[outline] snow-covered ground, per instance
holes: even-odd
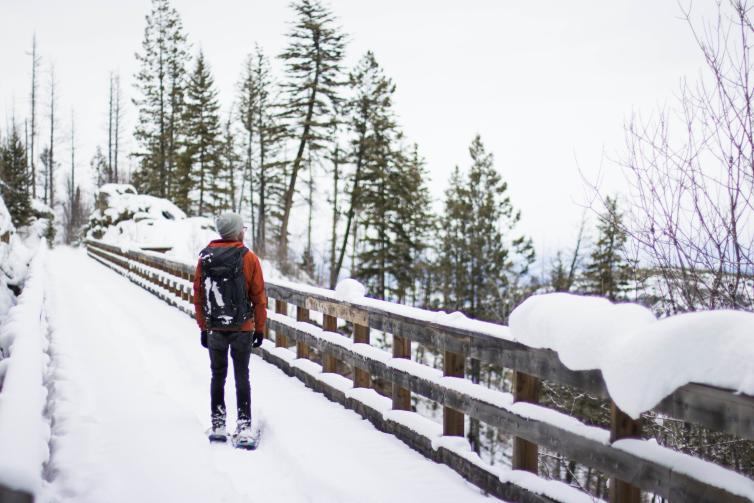
[[[196,323],[188,316],[149,295],[128,280],[87,258],[83,251],[60,248],[48,254],[45,298],[50,345],[49,414],[51,421],[51,452],[41,501],[112,502],[125,501],[287,501],[341,502],[362,501],[488,501],[486,497],[447,467],[429,461],[390,435],[379,432],[353,412],[335,405],[255,356],[251,361],[252,395],[255,418],[263,424],[264,436],[257,452],[238,451],[224,445],[209,445],[203,433],[209,421],[209,359],[201,347]],[[231,371],[226,394],[229,409],[235,409]]]

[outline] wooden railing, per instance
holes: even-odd
[[[434,313],[371,299],[350,301],[338,298],[332,291],[280,281],[266,281],[266,291],[276,308],[269,314],[268,329],[274,333],[275,345],[268,341],[258,350],[261,357],[372,422],[378,429],[389,432],[429,458],[444,463],[487,492],[503,499],[518,501],[551,501],[576,490],[553,482],[543,485],[537,476],[539,446],[610,476],[610,500],[638,502],[642,490],[673,501],[748,501],[750,480],[735,474],[744,490],[718,486],[719,465],[696,459],[694,469],[677,470],[677,465],[688,465],[689,457],[641,439],[640,425],[612,404],[610,430],[587,425],[575,418],[537,404],[542,380],[574,387],[609,401],[610,397],[600,371],[573,371],[564,366],[552,350],[532,348],[494,335],[496,326],[476,321],[460,326],[437,317]],[[689,384],[677,389],[654,408],[655,413],[754,441],[754,398],[705,385]],[[153,253],[123,250],[101,242],[87,241],[88,254],[193,316],[191,285],[195,266],[172,261]],[[487,465],[456,437],[463,437],[466,414],[513,436],[512,472]],[[492,390],[463,378],[468,358],[513,369],[513,394]],[[410,411],[412,392],[443,405],[443,427],[434,432],[431,422]],[[412,341],[443,353],[443,372],[410,360]],[[393,334],[392,355],[370,345],[370,329]],[[392,401],[370,389],[372,378],[392,383]],[[352,338],[338,334],[338,320],[345,320],[352,329]],[[345,365],[352,369],[350,381],[335,372]],[[322,324],[311,323],[312,311],[322,313]],[[308,360],[315,350],[321,365]],[[288,317],[290,307],[295,306],[296,318]]]

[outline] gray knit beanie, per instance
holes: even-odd
[[[215,223],[218,232],[223,239],[236,239],[243,228],[243,222],[241,217],[239,214],[232,212],[227,212],[218,216]]]

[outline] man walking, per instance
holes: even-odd
[[[216,227],[222,239],[212,240],[199,256],[193,288],[196,319],[201,331],[201,344],[209,350],[211,373],[211,427],[209,433],[210,440],[225,442],[227,438],[224,390],[228,367],[228,354],[229,348],[233,364],[236,389],[237,415],[237,429],[233,437],[236,444],[242,447],[252,441],[249,366],[251,348],[261,346],[266,319],[266,299],[262,269],[258,257],[242,244],[245,230],[241,217],[236,213],[227,212],[216,218]]]

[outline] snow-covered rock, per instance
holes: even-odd
[[[692,382],[721,387],[754,396],[754,313],[727,310],[688,313],[657,320],[650,310],[635,304],[614,304],[605,299],[559,293],[530,297],[510,315],[510,328],[514,339],[532,347],[553,349],[562,361],[571,370],[601,369],[611,398],[623,411],[635,418],[653,407],[679,387]]]
[[[165,251],[167,256],[179,260],[194,261],[198,253],[209,241],[218,237],[213,220],[203,217],[187,217],[185,213],[169,200],[152,196],[138,194],[132,185],[124,184],[105,184],[98,190],[96,197],[95,212],[91,215],[87,232],[87,237],[98,239],[119,246],[130,248]]]

